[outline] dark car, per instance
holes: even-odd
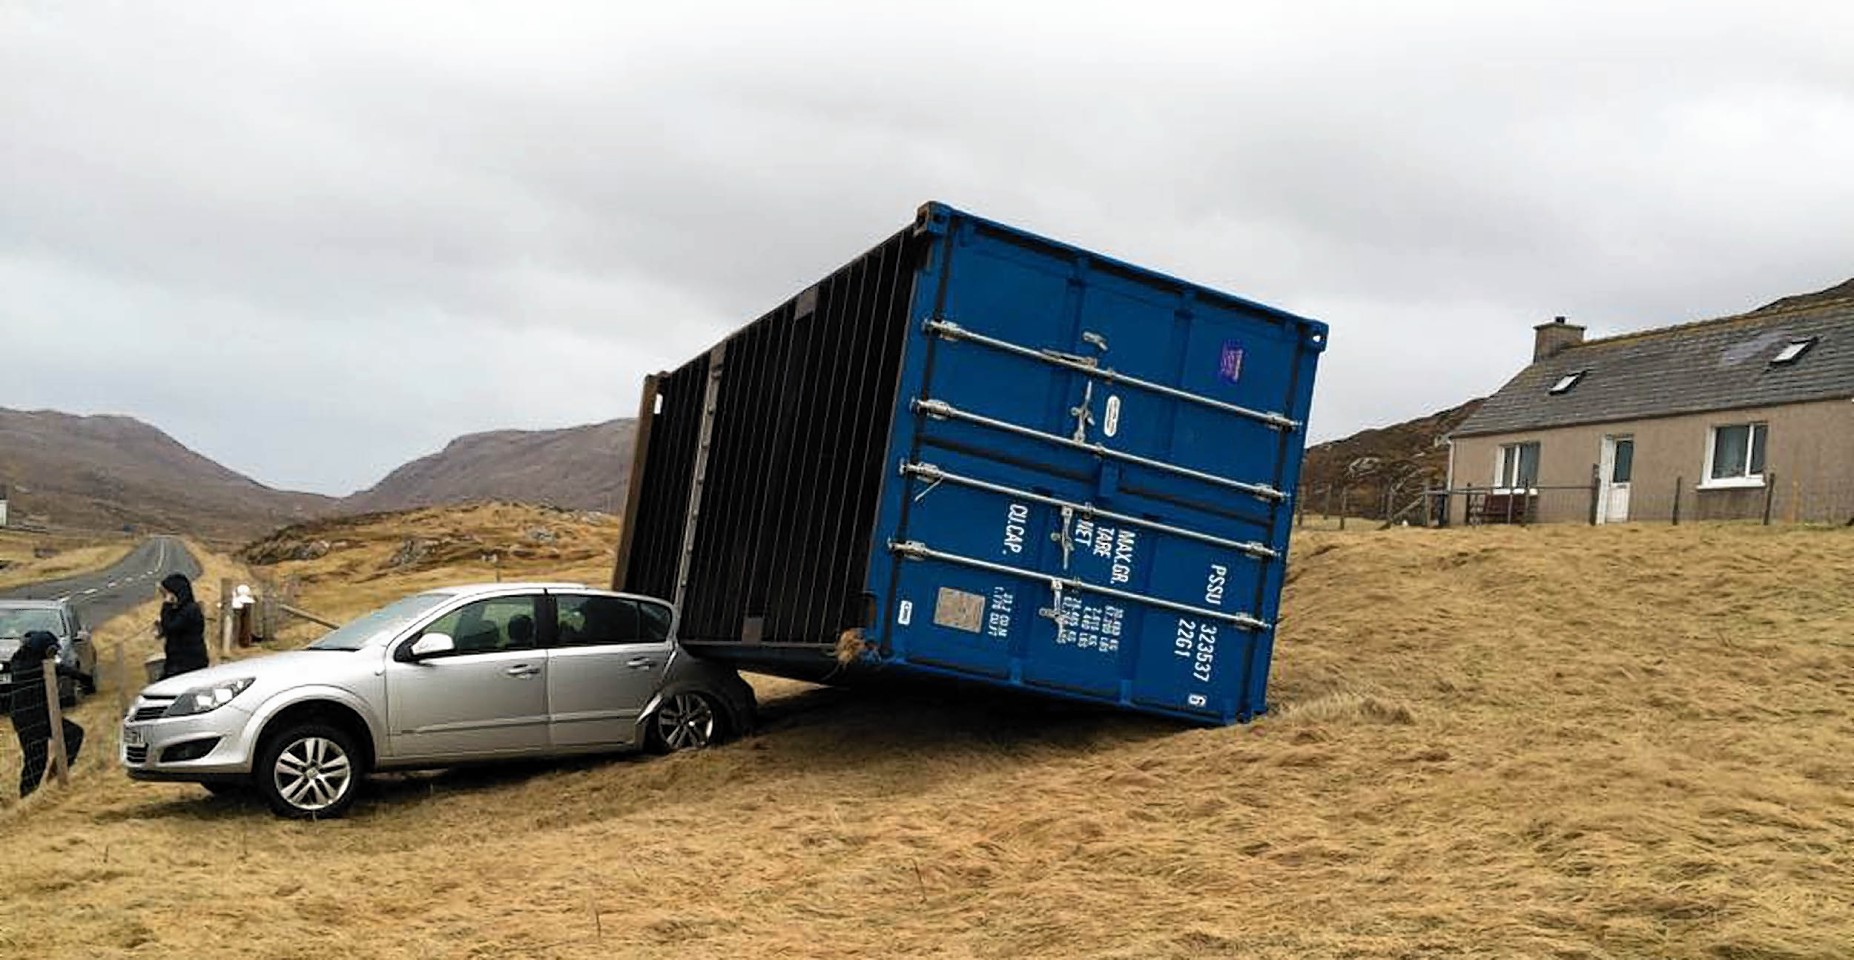
[[[0,688],[10,684],[11,678],[6,672],[5,661],[10,658],[28,632],[43,629],[59,639],[59,663],[95,678],[97,657],[90,633],[73,606],[66,600],[0,600]],[[75,705],[79,696],[94,693],[94,682],[60,677],[60,701],[65,707]]]

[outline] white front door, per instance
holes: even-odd
[[[1620,523],[1628,521],[1634,440],[1629,436],[1605,436],[1599,468],[1600,489],[1597,510],[1599,523]]]

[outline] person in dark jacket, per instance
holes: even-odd
[[[161,680],[210,666],[204,634],[205,627],[203,614],[194,597],[191,581],[184,575],[174,572],[160,582],[163,600],[157,630],[164,643],[164,661]]]
[[[7,663],[11,684],[8,694],[9,714],[24,757],[20,780],[20,797],[24,799],[38,788],[48,764],[51,727],[44,672],[48,664],[60,675],[73,677],[85,683],[92,682],[89,676],[57,661],[59,642],[55,636],[46,631],[29,631]],[[84,729],[67,718],[62,723],[67,765],[75,761],[84,741]]]

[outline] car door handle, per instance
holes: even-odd
[[[651,658],[645,657],[637,657],[627,661],[626,666],[632,669],[645,669],[653,667],[657,665],[657,661]]]
[[[529,678],[535,676],[540,672],[540,668],[532,665],[520,664],[508,668],[505,672],[508,676],[519,678]]]

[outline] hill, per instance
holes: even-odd
[[[68,791],[50,786],[24,803],[0,794],[0,845],[14,852],[0,900],[10,942],[50,960],[150,953],[265,956],[832,957],[1487,957],[1830,958],[1854,944],[1854,755],[1847,751],[1854,622],[1841,585],[1854,578],[1854,537],[1833,529],[1685,525],[1298,533],[1275,664],[1270,713],[1247,726],[1211,730],[1014,699],[881,690],[843,692],[761,680],[762,733],[699,755],[583,761],[379,779],[347,821],[280,823],[254,801],[211,797],[196,786],[131,783],[114,769],[107,734],[116,711],[109,689],[78,714],[104,746],[81,757]],[[330,552],[304,605],[342,615],[364,608]],[[149,643],[130,616],[106,628],[101,642]],[[19,761],[11,738],[0,740],[0,771]]]
[[[609,514],[512,503],[478,502],[394,512],[326,518],[282,528],[241,548],[235,558],[258,575],[273,582],[294,581],[306,603],[312,599],[336,613],[351,614],[426,587],[496,579],[567,580],[601,586],[609,582],[619,539],[619,518]]]
[[[1337,510],[1344,491],[1350,491],[1349,502],[1354,515],[1381,516],[1386,487],[1396,487],[1398,508],[1426,488],[1439,488],[1446,482],[1448,461],[1447,435],[1481,407],[1484,399],[1475,399],[1453,408],[1390,426],[1365,430],[1351,436],[1307,448],[1300,482],[1309,499],[1306,506],[1311,511],[1323,508],[1329,496],[1332,509]]]
[[[540,431],[505,430],[465,435],[452,441],[442,451],[411,462],[393,471],[374,487],[341,500],[338,508],[345,513],[366,513],[472,501],[518,501],[568,508],[619,512],[629,476],[637,421],[621,419],[586,426]]]
[[[125,416],[79,416],[53,411],[19,411],[0,408],[0,483],[10,487],[14,524],[41,516],[57,526],[115,530],[126,525],[238,539],[328,510],[335,502],[329,497],[275,490],[202,456],[155,427]]]

